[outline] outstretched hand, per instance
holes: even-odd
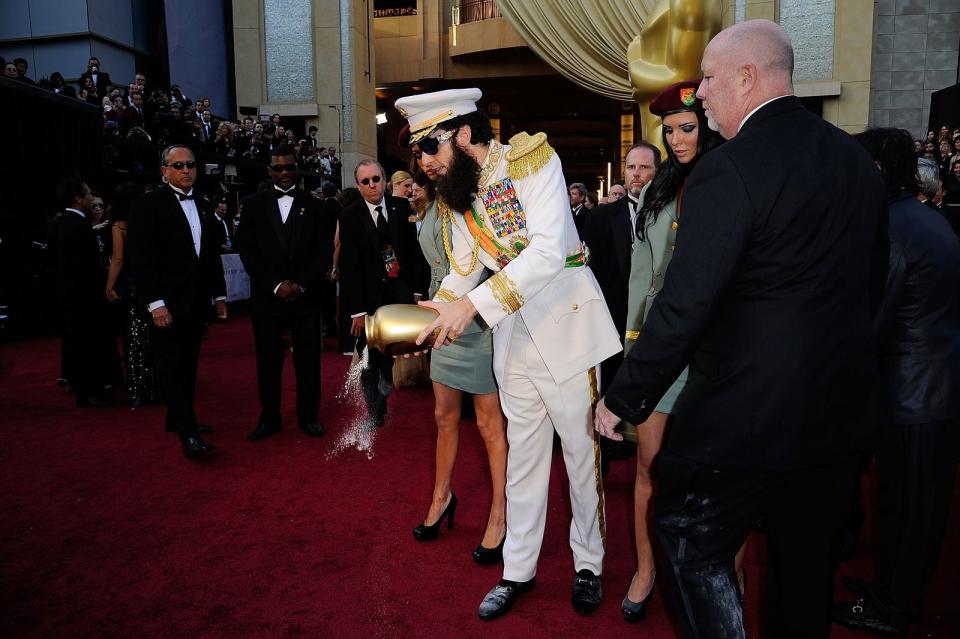
[[[477,312],[472,302],[468,297],[464,297],[454,302],[420,301],[419,305],[433,309],[438,313],[438,317],[421,332],[416,341],[417,345],[424,344],[432,334],[437,333],[433,343],[433,348],[439,348],[446,343],[454,341],[463,333],[473,319]]]
[[[605,406],[604,397],[596,405],[594,416],[594,428],[597,433],[614,441],[623,441],[623,435],[615,431],[621,420]]]

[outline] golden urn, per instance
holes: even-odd
[[[413,304],[392,304],[382,306],[372,315],[365,316],[365,330],[367,344],[389,356],[396,356],[423,350],[431,347],[433,336],[421,345],[416,345],[416,338],[438,315],[436,311],[430,308]]]

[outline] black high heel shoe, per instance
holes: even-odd
[[[439,529],[445,518],[447,519],[447,524],[448,530],[452,530],[454,526],[454,516],[457,504],[457,499],[455,495],[451,493],[451,498],[448,504],[435,523],[429,526],[422,523],[413,529],[413,535],[416,540],[425,542],[436,540],[439,535]]]
[[[506,534],[505,534],[498,546],[494,548],[483,547],[482,542],[472,553],[473,560],[477,563],[483,565],[494,565],[502,561],[502,555]]]
[[[645,619],[647,605],[652,598],[656,574],[655,572],[652,581],[651,579],[650,589],[646,597],[640,602],[634,602],[625,595],[621,605],[621,612],[624,620],[631,623]],[[632,581],[636,579],[639,573],[635,573]]]

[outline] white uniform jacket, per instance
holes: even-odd
[[[511,146],[492,141],[488,156],[481,169],[479,191],[474,200],[472,212],[452,213],[453,227],[445,244],[452,265],[434,299],[448,302],[467,295],[494,333],[494,369],[499,379],[517,312],[522,318],[554,381],[559,384],[590,369],[622,348],[596,279],[582,258],[582,247],[570,211],[566,185],[560,161],[542,133],[531,136],[523,132],[510,139]],[[484,268],[490,269],[494,275],[477,287]]]

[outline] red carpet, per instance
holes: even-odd
[[[372,459],[353,449],[328,458],[351,412],[335,400],[349,360],[331,351],[324,355],[323,419],[329,433],[319,441],[303,437],[294,424],[291,364],[285,374],[285,430],[258,445],[244,440],[258,416],[252,336],[245,316],[212,327],[202,349],[198,415],[217,430],[207,438],[218,447],[215,459],[199,464],[183,459],[175,436],[163,432],[163,409],[78,410],[54,381],[58,375],[59,340],[37,340],[2,346],[0,353],[0,469],[0,545],[0,633],[4,637],[511,637],[534,638],[640,636],[658,639],[676,636],[663,607],[663,590],[654,599],[647,622],[631,627],[620,620],[619,604],[633,571],[631,507],[633,459],[615,463],[606,483],[609,538],[603,604],[592,617],[578,617],[568,604],[573,568],[566,541],[570,511],[560,455],[555,455],[549,514],[536,591],[523,597],[510,615],[493,623],[480,622],[475,615],[479,600],[500,576],[500,567],[476,567],[469,555],[481,538],[490,498],[483,444],[472,425],[464,423],[454,487],[460,501],[455,529],[431,544],[416,543],[410,532],[425,514],[432,485],[434,429],[429,389],[401,389],[391,400],[391,418],[377,436]],[[951,532],[930,597],[927,621],[914,637],[958,637],[960,615],[954,598],[960,590],[958,529],[960,508],[954,508]],[[746,613],[751,636],[757,636],[757,603],[762,577],[762,537],[756,535],[747,557],[750,580]],[[858,558],[841,571],[870,575],[869,539]],[[835,628],[835,638],[865,636]]]

